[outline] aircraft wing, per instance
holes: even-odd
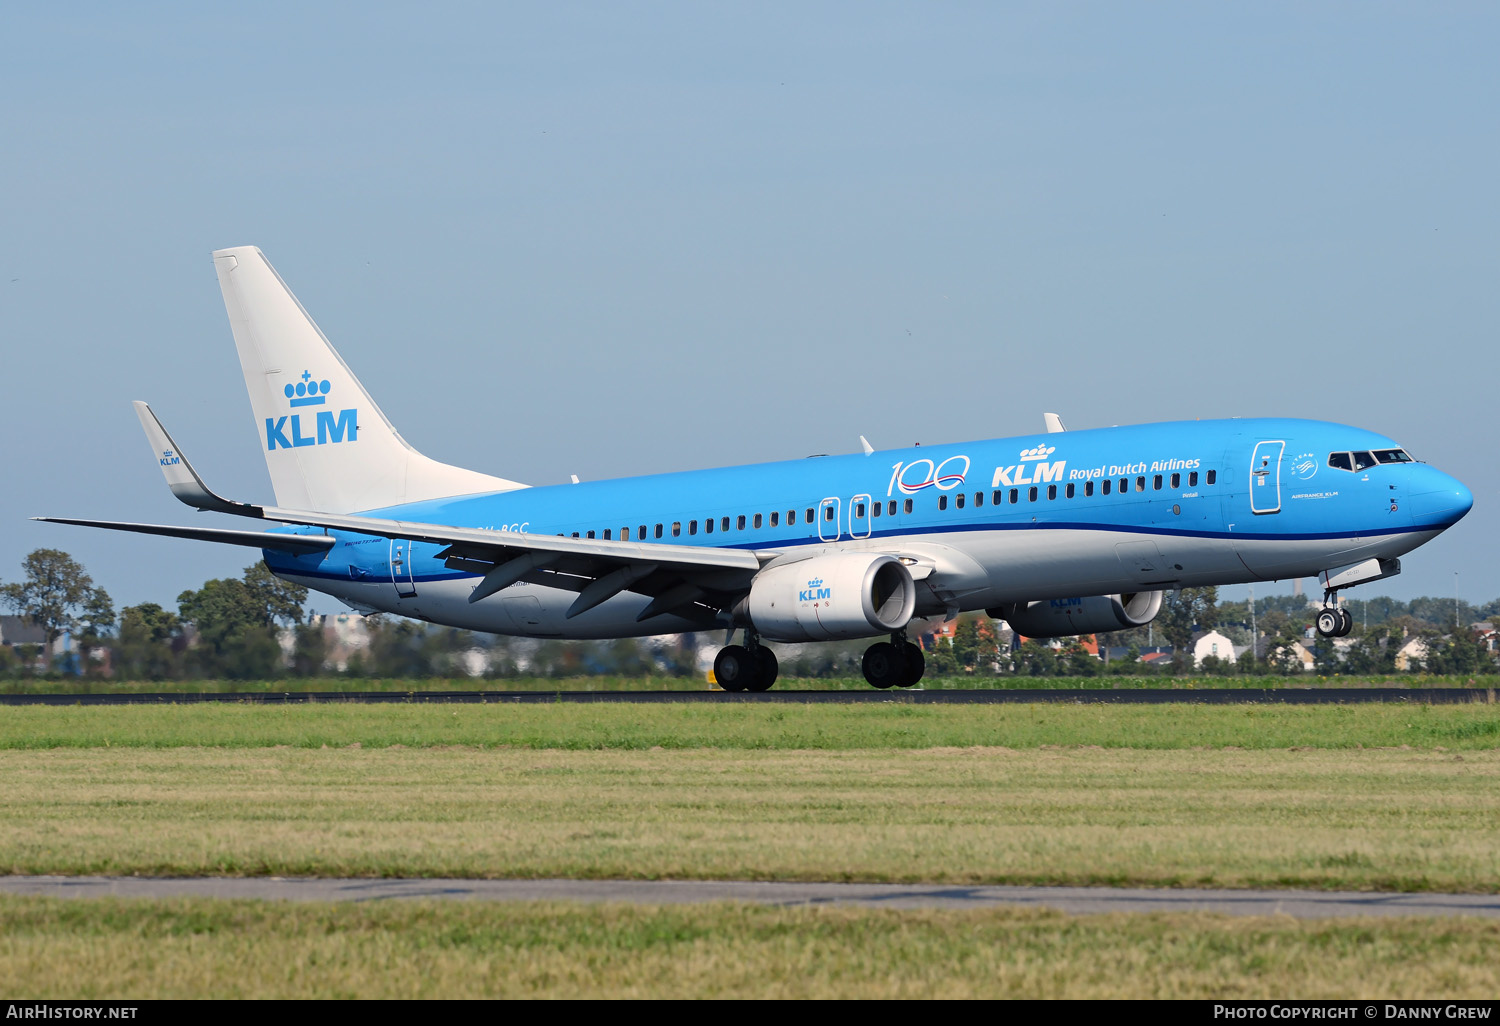
[[[450,568],[469,570],[484,575],[469,598],[474,603],[520,580],[576,591],[580,596],[568,613],[575,616],[626,590],[653,597],[639,619],[703,603],[721,608],[727,594],[741,593],[762,564],[780,554],[736,549],[562,537],[262,506],[225,499],[206,485],[147,404],[136,401],[135,409],[169,486],[177,499],[194,508],[273,522],[441,544],[439,555]],[[325,550],[335,543],[327,536],[214,530],[59,518],[36,518],[53,522],[254,546],[303,554]]]

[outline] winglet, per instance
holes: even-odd
[[[173,494],[182,502],[197,509],[231,513],[238,515],[261,516],[261,508],[224,499],[207,487],[146,402],[134,401],[133,405],[156,459]]]
[[[862,434],[859,437],[864,455],[871,455],[874,451],[873,446],[868,441]]]
[[[1048,412],[1043,414],[1047,433],[1061,433],[1066,431],[1062,421],[1058,414]]]

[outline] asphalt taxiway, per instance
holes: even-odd
[[[491,901],[572,901],[588,903],[690,904],[723,901],[789,906],[829,904],[909,909],[1014,907],[1050,909],[1073,914],[1136,912],[1207,912],[1232,915],[1277,915],[1305,919],[1369,916],[1474,916],[1500,918],[1500,894],[1336,892],[1332,891],[1054,887],[984,885],[699,881],[391,879],[251,878],[200,878],[0,876],[0,894],[55,897],[157,899],[183,897],[301,901],[363,902],[411,899]]]

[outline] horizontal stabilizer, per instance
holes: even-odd
[[[206,541],[288,552],[298,556],[326,551],[336,543],[336,539],[327,535],[297,535],[221,529],[197,528],[122,522],[46,517],[34,517],[38,521],[99,528],[145,534]]]

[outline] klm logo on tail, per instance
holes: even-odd
[[[295,413],[277,418],[266,417],[265,422],[268,451],[357,440],[357,410],[351,408],[337,411],[318,410],[311,431],[305,433],[304,414]],[[326,405],[331,387],[329,380],[314,380],[309,370],[304,370],[298,383],[285,385],[284,392],[292,408]]]

